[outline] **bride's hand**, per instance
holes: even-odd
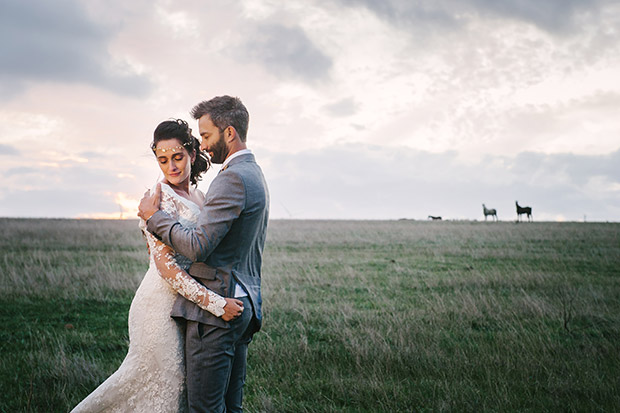
[[[145,193],[138,207],[138,216],[146,221],[156,212],[160,209],[161,185],[158,183],[153,194],[149,194],[149,191],[145,192]]]
[[[237,299],[231,298],[224,298],[228,302],[224,307],[225,313],[220,317],[225,321],[229,321],[233,320],[238,317],[242,314],[244,309],[243,306],[243,302]]]

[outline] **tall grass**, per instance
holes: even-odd
[[[588,223],[515,223],[379,221],[272,221],[270,225],[264,259],[263,280],[265,323],[250,347],[246,407],[249,412],[572,411],[615,411],[620,404],[620,225]],[[2,411],[67,411],[119,366],[127,347],[126,316],[132,296],[147,266],[146,250],[135,221],[0,220],[6,231],[0,242],[2,324],[0,378],[4,393],[0,407]]]

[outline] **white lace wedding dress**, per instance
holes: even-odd
[[[171,279],[162,278],[156,264],[163,246],[146,230],[144,221],[141,220],[140,226],[146,234],[150,252],[150,265],[133,299],[129,312],[129,347],[127,355],[119,368],[91,394],[74,408],[73,412],[142,412],[146,413],[181,412],[187,411],[187,402],[185,392],[184,339],[175,321],[169,316],[178,292],[194,302],[208,291],[183,271],[189,267],[192,261],[180,255],[166,255],[166,267],[178,270]],[[199,206],[175,193],[168,185],[162,184],[161,209],[177,219],[185,227],[195,227],[200,210]]]

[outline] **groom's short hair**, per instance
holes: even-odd
[[[208,115],[214,125],[218,127],[221,133],[227,126],[233,126],[236,130],[242,142],[246,142],[249,122],[249,114],[246,108],[238,97],[233,97],[226,95],[215,97],[207,101],[203,101],[194,106],[190,112],[194,119],[199,120],[203,115]]]

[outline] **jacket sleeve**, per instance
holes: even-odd
[[[241,214],[245,207],[246,197],[245,185],[241,176],[229,168],[218,175],[211,184],[198,220],[197,228],[193,229],[184,227],[167,213],[163,211],[158,211],[148,220],[147,229],[164,243],[170,246],[177,252],[187,257],[193,261],[205,261],[229,231],[233,223]]]
[[[168,246],[164,244],[147,231],[144,231],[148,244],[151,257],[152,257],[159,275],[181,296],[197,305],[202,309],[210,312],[219,318],[224,312],[223,307],[227,304],[223,297],[208,289],[197,281],[179,266],[174,257],[174,251]]]

